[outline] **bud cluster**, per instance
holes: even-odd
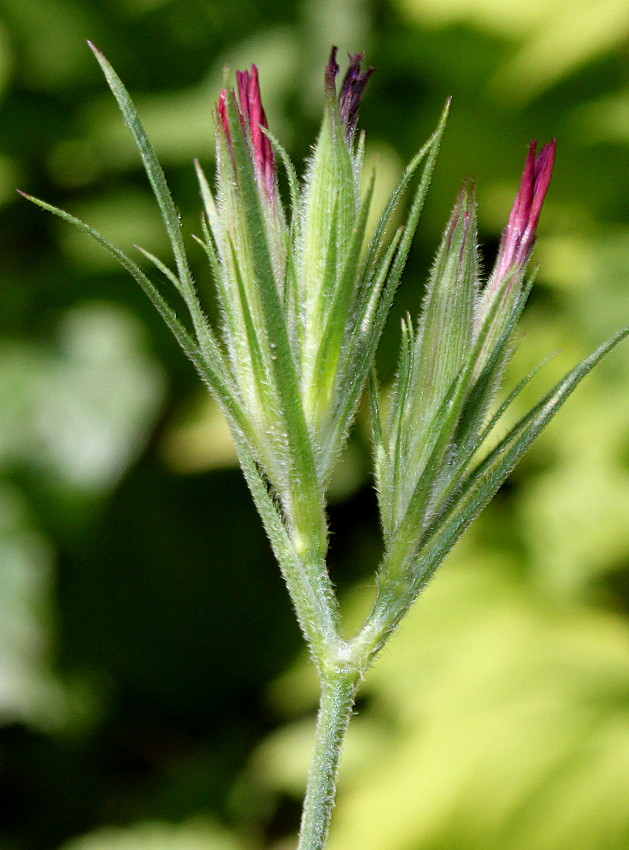
[[[142,252],[172,284],[188,310],[190,327],[185,327],[153,281],[134,261],[85,223],[42,201],[31,199],[93,237],[130,272],[158,310],[222,408],[231,427],[240,462],[281,569],[322,683],[316,742],[303,812],[299,850],[320,850],[325,846],[332,810],[341,743],[363,673],[460,535],[493,497],[516,463],[582,378],[628,333],[626,328],[572,369],[490,449],[486,441],[515,396],[532,376],[527,376],[495,410],[494,402],[513,343],[516,326],[532,284],[527,269],[555,158],[555,140],[538,152],[531,142],[519,190],[501,241],[495,266],[485,284],[479,271],[474,183],[466,181],[457,199],[427,283],[419,316],[403,320],[399,365],[392,389],[381,395],[374,367],[376,351],[421,213],[447,117],[448,104],[434,134],[412,160],[372,230],[367,232],[374,175],[365,194],[360,193],[365,137],[356,134],[360,101],[373,69],[362,70],[362,54],[350,55],[349,67],[337,92],[338,66],[334,47],[324,73],[324,114],[318,138],[301,183],[285,150],[269,132],[256,67],[236,75],[236,88],[222,91],[216,109],[217,174],[214,194],[199,164],[197,171],[205,209],[201,242],[213,273],[221,314],[220,328],[213,329],[203,311],[190,270],[179,217],[160,166],[129,95],[106,58],[93,48],[140,152],[172,246],[175,271],[147,252]],[[326,567],[327,539],[326,488],[367,386],[371,404],[375,477],[385,546],[372,609],[355,637],[345,638],[337,597]],[[417,174],[417,184],[405,224],[393,230],[394,209]],[[285,168],[291,203],[285,210],[278,188],[278,162]]]
[[[220,329],[212,328],[201,307],[189,267],[180,220],[160,166],[127,91],[104,56],[93,48],[139,149],[173,248],[175,271],[144,252],[175,287],[189,310],[191,329],[185,328],[158,288],[135,262],[83,222],[41,201],[35,202],[76,225],[112,253],[141,285],[220,404],[230,424],[241,463],[291,593],[300,622],[323,677],[351,658],[354,671],[362,671],[462,532],[489,501],[531,443],[582,378],[628,331],[622,331],[574,368],[489,450],[486,439],[528,377],[494,410],[494,402],[513,343],[515,330],[532,282],[527,273],[540,215],[554,166],[555,143],[530,145],[519,190],[501,240],[495,266],[485,283],[479,271],[474,183],[464,182],[431,270],[417,319],[404,319],[397,377],[387,394],[380,393],[374,365],[376,350],[409,253],[433,171],[448,112],[447,103],[435,132],[408,166],[373,229],[367,230],[375,176],[362,193],[364,136],[357,133],[359,106],[373,69],[362,67],[363,54],[353,54],[338,91],[337,50],[333,48],[324,73],[324,109],[320,132],[301,181],[286,152],[269,131],[256,66],[236,74],[236,87],[221,91],[216,108],[216,177],[214,193],[199,164],[197,170],[204,207],[202,243],[211,266],[221,313]],[[367,386],[371,403],[375,474],[385,546],[374,607],[360,633],[347,644],[342,638],[337,600],[326,569],[327,531],[325,496],[329,480]],[[417,183],[404,226],[393,229],[394,211],[415,177]],[[278,165],[286,171],[291,203],[285,207],[278,188]]]

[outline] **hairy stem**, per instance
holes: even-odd
[[[329,674],[328,678],[322,682],[322,686],[315,741],[302,816],[298,850],[321,850],[325,847],[335,798],[336,784],[340,755],[344,737],[350,718],[358,683],[358,674],[354,671],[345,671]]]

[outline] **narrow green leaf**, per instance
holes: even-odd
[[[390,539],[392,544],[383,563],[380,578],[382,587],[388,584],[396,585],[401,580],[407,553],[413,549],[423,533],[426,515],[434,501],[436,489],[446,464],[450,463],[452,442],[462,410],[469,393],[471,380],[477,359],[485,344],[495,312],[499,309],[500,303],[497,299],[492,304],[487,317],[460,373],[453,381],[425,432],[424,448],[421,456],[415,460],[416,466],[402,469],[399,477],[400,485],[396,493],[396,514]],[[404,489],[400,484],[406,480],[409,484]],[[503,281],[503,287],[509,284]]]
[[[299,183],[295,168],[288,153],[279,141],[267,128],[260,126],[261,130],[268,139],[275,153],[280,159],[282,163],[287,177],[291,204],[292,217],[291,222],[291,230],[293,230],[293,225],[298,223],[299,219],[300,197]]]
[[[450,98],[445,105],[436,128],[433,134],[413,158],[407,167],[399,183],[392,193],[374,231],[370,244],[367,259],[367,267],[373,267],[377,260],[386,239],[387,232],[398,204],[413,178],[417,170],[429,152],[439,148],[447,123],[450,106]]]
[[[194,164],[201,195],[207,220],[215,240],[219,226],[216,205],[213,195],[204,171],[198,159],[194,159]]]
[[[388,529],[387,540],[394,528],[395,516],[395,508],[397,497],[403,485],[402,475],[408,475],[409,471],[406,466],[406,450],[408,439],[405,426],[412,387],[411,383],[414,370],[414,338],[411,319],[407,314],[406,320],[402,320],[402,328],[399,365],[394,391],[390,419],[388,452],[391,459],[392,467],[390,473],[393,511],[387,519],[386,526],[383,518],[383,525]]]
[[[410,172],[407,168],[408,179],[403,178],[398,191],[394,192],[372,239],[372,247],[384,238],[388,223],[399,197],[422,160],[426,159],[421,179],[415,194],[405,226],[398,231],[384,258],[380,260],[372,292],[368,293],[356,318],[356,330],[347,344],[347,354],[344,359],[345,368],[339,372],[339,380],[347,381],[347,388],[344,394],[345,403],[340,404],[333,433],[335,442],[331,442],[332,452],[328,452],[328,467],[332,462],[334,448],[342,443],[341,435],[347,433],[352,421],[370,369],[404,268],[433,174],[440,145],[445,129],[449,107],[448,100],[435,133],[416,157],[417,163]],[[370,252],[372,266],[379,251],[374,247],[375,253]]]
[[[371,618],[386,624],[386,630],[391,631],[459,538],[492,498],[535,439],[557,412],[583,378],[621,341],[629,335],[629,327],[619,332],[576,366],[543,397],[511,430],[477,467],[454,497],[449,499],[427,529],[414,553],[409,553],[404,572],[408,578],[406,582],[403,601],[394,601],[395,591],[389,587],[375,605]]]
[[[542,398],[511,430],[478,466],[465,483],[453,503],[445,510],[445,514],[436,517],[426,534],[426,539],[422,546],[438,547],[436,551],[441,552],[444,545],[438,538],[445,538],[446,552],[470,523],[493,497],[522,456],[581,381],[617,344],[629,335],[629,328],[624,328],[577,365]],[[422,581],[427,576],[423,569]]]
[[[223,320],[223,334],[226,339],[225,341],[233,356],[234,352],[234,344],[240,330],[237,317],[234,308],[234,300],[228,291],[225,281],[226,277],[221,266],[212,234],[210,232],[205,216],[201,218],[204,240],[193,235],[193,239],[204,249],[209,262],[218,298],[219,306]]]
[[[139,152],[147,175],[157,201],[173,252],[183,295],[197,335],[205,346],[213,347],[208,335],[209,329],[197,295],[188,262],[183,239],[180,217],[168,188],[164,174],[135,107],[125,87],[111,65],[98,48],[87,41],[100,66],[123,115],[124,120],[132,135]]]
[[[427,516],[428,523],[432,522],[434,516],[450,499],[453,493],[461,484],[471,462],[515,399],[554,355],[550,355],[542,361],[514,387],[485,425],[473,443],[467,445],[466,453],[459,449],[453,462],[447,467],[447,480],[442,482],[435,489],[437,496],[432,507],[432,513]]]
[[[372,439],[374,446],[379,446],[383,445],[383,433],[382,420],[379,402],[380,392],[375,364],[370,371],[368,378],[368,390],[370,406],[372,434]]]
[[[268,347],[270,342],[265,338],[263,329],[256,326],[250,307],[248,296],[240,270],[238,259],[232,240],[228,237],[237,282],[247,344],[246,348],[250,358],[251,376],[258,397],[260,409],[263,419],[266,424],[265,433],[262,439],[266,440],[269,433],[277,436],[277,421],[279,417],[273,383],[269,381],[269,375],[271,371],[271,359]]]
[[[573,368],[523,417],[477,467],[454,498],[434,519],[420,543],[419,556],[413,563],[413,592],[415,596],[422,590],[438,566],[470,524],[491,500],[535,439],[550,421],[580,382],[615,346],[629,335],[629,326],[616,334]]]
[[[302,375],[302,364],[299,354],[303,349],[301,335],[303,329],[301,307],[298,298],[298,274],[296,266],[293,244],[287,237],[286,248],[286,266],[283,290],[283,308],[286,318],[291,350],[297,353],[296,359],[297,378],[301,383]]]
[[[472,183],[468,180],[459,195],[430,275],[419,323],[408,415],[413,424],[413,433],[408,436],[409,455],[407,460],[410,467],[414,467],[414,454],[422,451],[425,426],[430,422],[446,391],[463,367],[472,342],[474,330],[474,310],[478,281],[478,260],[476,244],[476,223],[475,206]]]
[[[167,267],[160,259],[139,245],[133,245],[147,259],[154,264],[159,271],[170,281],[177,290],[177,291],[181,293],[181,283],[179,279],[172,270]]]
[[[369,372],[372,367],[379,338],[371,332],[371,323],[377,307],[377,300],[384,285],[389,268],[401,237],[401,229],[396,235],[380,265],[378,276],[373,281],[373,292],[372,311],[357,317],[354,329],[344,342],[337,374],[337,383],[343,390],[334,392],[340,402],[333,412],[333,419],[321,451],[323,474],[324,479],[328,478],[335,459],[342,448],[354,418]]]
[[[104,74],[108,84],[122,112],[124,120],[132,135],[137,146],[148,177],[160,209],[167,232],[171,242],[180,278],[188,288],[193,287],[182,236],[180,218],[167,185],[163,171],[133,103],[124,85],[104,55],[92,43],[88,42]]]
[[[306,327],[313,327],[316,336],[321,305],[333,296],[328,283],[335,284],[335,280],[330,282],[326,276],[326,264],[330,251],[330,243],[336,243],[335,250],[340,254],[344,253],[348,238],[354,227],[358,202],[351,158],[346,142],[344,129],[341,125],[337,101],[329,98],[324,107],[324,114],[320,132],[305,176],[301,207],[302,221],[301,257],[298,266],[300,270],[300,289],[299,296],[306,318]],[[332,224],[330,212],[336,206],[337,211],[336,220]]]
[[[230,383],[222,352],[212,337],[208,337],[208,348],[203,352],[180,322],[172,309],[163,298],[154,285],[135,262],[93,228],[74,216],[37,198],[21,192],[24,197],[44,209],[72,224],[95,240],[125,268],[138,283],[160,314],[182,348],[212,392],[223,410],[229,418],[249,439],[252,437],[247,420],[236,391]]]
[[[374,483],[378,499],[380,516],[383,528],[382,517],[389,515],[391,510],[391,496],[389,482],[387,477],[390,464],[386,447],[384,443],[382,421],[379,404],[380,393],[375,365],[369,373],[368,382],[368,396],[370,405],[371,421],[371,431],[373,450]]]

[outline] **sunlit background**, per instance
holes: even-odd
[[[385,380],[393,370],[400,314],[419,308],[423,281],[460,181],[471,173],[477,180],[486,267],[492,262],[530,138],[558,139],[558,160],[536,252],[541,270],[508,381],[556,351],[513,415],[629,318],[629,3],[625,0],[127,0],[1,0],[0,30],[0,850],[289,850],[293,847],[312,734],[317,688],[282,586],[234,459],[227,431],[189,366],[132,281],[95,245],[14,194],[18,186],[83,217],[127,251],[136,242],[167,260],[167,245],[139,161],[85,39],[103,49],[135,96],[190,233],[200,226],[192,157],[212,168],[212,109],[224,71],[258,63],[271,127],[302,164],[317,130],[323,69],[332,42],[344,52],[364,50],[375,70],[362,111],[369,161],[377,164],[382,195],[431,131],[446,96],[453,95],[453,112],[426,212],[380,355]],[[629,348],[626,343],[590,376],[441,570],[367,680],[345,752],[330,850],[628,850],[629,838]],[[363,417],[333,485],[331,569],[349,619],[357,621],[369,603],[379,549],[378,526],[369,478],[369,439]],[[189,240],[192,263],[211,312],[211,287],[200,250]]]

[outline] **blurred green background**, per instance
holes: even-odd
[[[557,350],[514,414],[629,317],[629,2],[620,0],[188,0],[0,0],[0,850],[288,850],[293,846],[310,745],[317,689],[283,588],[233,456],[226,430],[191,369],[133,282],[95,245],[14,194],[18,186],[85,218],[126,251],[136,242],[167,259],[167,245],[135,151],[85,40],[90,38],[104,51],[134,95],[190,232],[198,230],[199,207],[191,159],[212,167],[212,109],[226,63],[235,69],[258,63],[271,127],[302,164],[318,127],[323,66],[332,42],[345,51],[365,50],[375,70],[362,111],[369,160],[378,162],[381,193],[432,130],[445,97],[453,95],[453,113],[430,198],[379,361],[385,379],[393,370],[399,314],[419,309],[423,280],[459,184],[466,174],[476,175],[486,267],[493,259],[530,138],[558,138],[558,160],[536,252],[542,268],[508,380]],[[626,344],[591,375],[444,566],[372,672],[362,693],[343,762],[330,850],[627,850],[629,837],[629,348]],[[369,480],[369,442],[363,416],[333,486],[331,568],[350,620],[368,606],[379,549],[378,526]],[[209,276],[199,249],[189,240],[196,276],[212,310]]]

